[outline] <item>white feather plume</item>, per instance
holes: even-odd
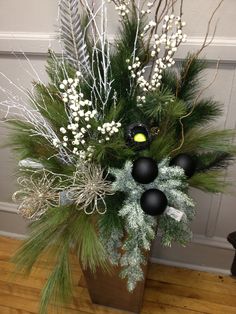
[[[81,18],[79,12],[79,5],[78,0],[61,0],[59,5],[60,13],[60,33],[61,39],[63,43],[64,52],[66,57],[73,67],[82,72],[86,72],[90,69],[89,56],[86,43],[84,38],[84,34],[81,23]]]

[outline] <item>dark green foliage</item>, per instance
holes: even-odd
[[[172,93],[166,89],[162,89],[154,92],[150,92],[147,96],[146,98],[146,102],[143,106],[143,111],[146,117],[151,120],[151,123],[159,125],[164,121],[166,121],[166,117],[174,122],[180,117],[186,113],[186,108],[184,104],[180,101],[174,97]]]
[[[122,208],[125,197],[124,193],[118,191],[115,195],[107,196],[105,200],[107,208],[107,210],[105,214],[100,216],[99,219],[99,228],[103,235],[109,236],[114,229],[123,230],[123,226],[124,224],[123,220],[118,214],[119,210]]]
[[[172,130],[168,133],[163,135],[158,135],[154,141],[152,143],[150,147],[150,157],[154,158],[155,160],[160,161],[165,157],[169,155],[176,143],[175,134]]]
[[[112,76],[114,80],[113,84],[113,88],[117,91],[118,95],[118,99],[122,99],[128,100],[132,94],[133,91],[130,90],[130,74],[126,60],[131,59],[134,48],[134,41],[136,37],[137,27],[138,22],[135,16],[130,19],[124,19],[122,23],[122,27],[119,33],[119,39],[115,43],[115,48],[113,54],[111,58],[111,66]],[[136,52],[136,56],[139,56],[141,53],[141,47],[139,44]]]
[[[61,254],[57,258],[57,262],[44,287],[41,293],[41,299],[39,313],[43,314],[47,313],[47,308],[50,303],[55,304],[53,305],[65,304],[69,302],[72,296],[72,278],[70,266],[69,256],[70,248],[70,244],[64,235],[61,243],[61,247],[56,249],[58,249],[57,253]]]
[[[35,92],[33,96],[32,94],[32,99],[34,99],[34,102],[33,102],[35,106],[44,117],[53,127],[55,131],[59,132],[60,127],[65,126],[68,124],[68,118],[66,114],[64,104],[62,100],[58,90],[52,85],[48,85],[47,88],[44,84],[36,83],[34,84],[35,88]]]
[[[93,272],[98,266],[107,269],[106,253],[98,237],[96,230],[96,220],[75,208],[72,206],[68,207],[52,208],[45,213],[40,220],[31,223],[29,230],[29,238],[26,240],[13,258],[13,261],[16,265],[16,270],[29,275],[36,261],[41,257],[43,253],[47,252],[47,257],[53,259],[55,263],[55,267],[48,279],[42,293],[41,306],[41,313],[45,313],[50,300],[57,302],[66,302],[71,296],[71,280],[69,254],[71,250],[75,251],[84,268],[89,267]]]
[[[149,117],[152,126],[159,126],[160,132],[151,145],[150,153],[152,157],[159,160],[167,156],[174,156],[180,153],[189,153],[197,156],[199,162],[197,171],[204,171],[216,168],[222,168],[227,166],[229,161],[232,160],[236,153],[235,146],[232,141],[235,135],[235,130],[214,130],[208,126],[209,123],[216,120],[221,115],[223,110],[222,105],[212,99],[197,99],[200,91],[202,81],[200,76],[206,66],[205,60],[197,60],[194,55],[189,54],[185,60],[174,70],[168,70],[164,72],[162,83],[162,87],[159,92],[151,93],[146,97],[147,101],[143,109],[144,114]],[[184,141],[182,137],[182,127],[180,121],[182,121],[184,134]],[[212,191],[211,183],[209,180],[209,191]],[[169,105],[165,103],[165,99],[169,100]],[[203,186],[207,191],[207,183]],[[202,129],[206,124],[207,128]]]
[[[102,145],[94,141],[92,144],[94,146],[95,150],[93,157],[94,161],[99,163],[104,167],[121,167],[126,160],[131,158],[134,156],[134,152],[126,146],[124,141],[124,137],[121,133],[121,135],[117,135],[117,137],[112,141],[105,143]]]
[[[225,182],[224,172],[215,170],[211,170],[209,171],[196,173],[189,181],[190,185],[206,192],[210,192],[215,193],[222,192],[224,193],[229,185],[227,182]]]
[[[179,98],[187,102],[193,101],[195,98],[202,84],[202,78],[199,76],[206,67],[206,62],[203,60],[198,59],[193,55],[189,54],[186,58],[181,64],[179,71],[177,84],[176,85],[176,90],[175,95]]]
[[[44,158],[48,158],[55,154],[55,150],[49,145],[45,138],[39,136],[34,133],[31,125],[19,120],[17,121],[8,121],[8,126],[10,130],[9,136],[8,145],[12,146],[14,150],[18,152],[21,159],[28,158],[28,157],[33,158],[39,159]]]
[[[189,103],[193,101],[202,84],[202,81],[200,75],[206,67],[206,63],[204,60],[198,59],[193,54],[189,54],[184,61],[179,64],[176,69],[172,70],[166,70],[163,75],[162,82],[163,86],[164,86],[176,97]]]
[[[55,86],[59,87],[59,85],[63,80],[64,79],[68,77],[74,77],[76,72],[75,69],[70,66],[65,60],[58,56],[51,50],[48,51],[48,56],[46,70],[51,83]]]
[[[122,20],[122,25],[119,31],[119,36],[114,45],[114,50],[111,57],[111,73],[113,82],[112,85],[113,89],[117,92],[117,96],[118,100],[123,106],[119,108],[120,116],[123,120],[126,125],[127,125],[135,121],[139,121],[142,116],[142,112],[137,108],[136,103],[137,90],[133,89],[135,84],[130,85],[130,72],[128,69],[128,65],[127,60],[132,60],[135,44],[137,33],[137,25],[138,21],[134,7],[130,18],[126,18]],[[135,56],[139,57],[140,61],[144,61],[147,57],[144,44],[140,37],[138,36],[136,45]],[[144,25],[144,21],[141,19],[139,27],[139,33],[138,35],[142,32]],[[135,82],[135,79],[132,80]]]
[[[211,99],[205,99],[201,100],[195,104],[194,105],[194,110],[191,115],[183,119],[184,129],[185,127],[185,132],[193,128],[198,126],[202,126],[216,120],[220,116],[221,116],[223,112],[222,105],[219,103]],[[191,103],[188,107],[188,111],[192,110],[192,105]]]
[[[210,169],[222,169],[222,170],[226,168],[234,161],[234,157],[230,154],[228,153],[224,153],[220,152],[218,153],[212,152],[210,153],[205,153],[198,156],[197,155],[198,163],[197,170],[200,171],[206,171]]]
[[[167,215],[163,215],[161,219],[158,224],[158,228],[165,236],[162,237],[161,241],[162,245],[166,247],[170,246],[172,242],[175,242],[181,245],[185,246],[191,239],[190,235],[191,233],[188,226],[173,219],[168,219]]]
[[[185,134],[185,139],[183,145],[179,150],[178,153],[182,152],[186,152],[192,154],[197,154],[207,152],[213,152],[217,153],[219,152],[233,154],[233,156],[236,152],[236,147],[232,144],[232,140],[235,134],[235,130],[217,130],[198,128],[194,128]]]
[[[162,82],[162,86],[164,86],[164,89],[169,90],[169,91],[172,95],[172,96],[176,97],[176,92],[178,77],[178,71],[176,70],[172,70],[168,69],[163,72]]]

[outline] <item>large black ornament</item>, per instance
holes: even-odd
[[[140,157],[134,161],[132,171],[132,175],[135,181],[139,182],[137,183],[147,184],[152,182],[153,181],[154,181],[158,174],[158,168],[157,163],[154,159],[146,157]]]
[[[142,195],[140,201],[141,207],[146,214],[153,216],[161,215],[165,210],[168,204],[168,201],[164,193],[161,191],[157,189],[148,189],[150,190],[146,190]]]
[[[189,178],[193,175],[196,169],[196,163],[195,161],[190,155],[186,154],[179,154],[170,161],[170,165],[172,166],[173,165],[178,166],[184,169],[185,175]]]
[[[131,125],[127,128],[125,136],[125,140],[128,146],[133,148],[136,150],[142,150],[148,148],[151,142],[152,138],[152,137],[147,127],[143,124],[139,123],[136,123]]]

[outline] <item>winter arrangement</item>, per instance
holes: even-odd
[[[214,130],[209,124],[222,114],[222,105],[210,98],[204,99],[200,77],[207,64],[197,56],[211,41],[207,35],[201,49],[194,54],[187,55],[185,60],[175,64],[175,54],[181,44],[186,41],[183,17],[183,2],[177,5],[176,1],[102,0],[98,4],[87,0],[61,0],[59,5],[60,17],[60,36],[63,52],[60,56],[49,50],[47,69],[49,83],[35,82],[33,91],[26,91],[18,87],[24,97],[16,96],[10,91],[0,88],[7,95],[1,105],[5,121],[12,130],[11,143],[19,154],[19,189],[12,197],[19,205],[19,213],[25,218],[30,220],[29,237],[14,258],[18,267],[29,273],[36,261],[46,251],[55,256],[55,265],[42,293],[41,312],[45,313],[47,305],[51,299],[66,302],[71,293],[71,276],[69,255],[72,250],[78,257],[83,268],[88,268],[94,271],[98,268],[108,269],[111,264],[123,267],[120,276],[127,280],[127,288],[131,292],[135,289],[137,282],[143,280],[142,266],[147,262],[146,253],[150,248],[157,231],[161,234],[162,245],[169,246],[174,242],[184,245],[191,240],[190,224],[194,216],[194,202],[188,194],[189,186],[209,192],[225,192],[227,185],[224,178],[225,169],[235,156],[236,148],[232,141],[235,130]],[[107,11],[109,6],[114,6],[120,25],[115,41],[109,38]]]

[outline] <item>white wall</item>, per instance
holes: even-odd
[[[0,72],[4,73],[18,84],[30,88],[30,82],[35,75],[23,56],[14,57],[12,51],[20,52],[23,50],[28,56],[42,79],[47,80],[44,71],[44,65],[48,46],[54,47],[58,51],[59,47],[56,37],[57,11],[57,0],[42,0],[38,1],[26,0],[17,1],[13,0],[0,0]],[[155,242],[152,254],[152,260],[178,264],[198,268],[218,270],[228,272],[233,256],[233,251],[225,239],[229,232],[236,230],[235,188],[230,196],[218,195],[214,196],[194,190],[192,194],[197,204],[197,216],[192,226],[195,235],[192,244],[185,248],[174,246],[170,249],[164,249],[160,247],[159,238]],[[219,11],[215,20],[220,19],[215,40],[211,46],[204,52],[204,56],[209,60],[208,68],[203,77],[203,83],[208,84],[215,75],[216,60],[221,59],[218,75],[214,84],[205,92],[206,96],[212,96],[224,104],[224,114],[217,123],[217,127],[226,127],[235,128],[236,116],[236,24],[236,0],[225,0],[224,4]],[[15,179],[16,169],[14,155],[6,148],[0,150],[0,230],[2,234],[25,234],[25,223],[22,218],[16,215],[15,207],[11,202],[11,196],[16,188]],[[201,0],[195,1],[185,0],[185,19],[187,23],[188,42],[178,52],[178,58],[183,58],[189,50],[194,51],[201,45],[209,17],[216,5],[216,0]],[[114,12],[110,10],[109,15],[110,30],[113,37],[116,28]],[[236,166],[232,166],[227,175],[236,180]],[[6,131],[1,127],[0,138],[2,143],[6,137]],[[9,87],[9,83],[0,76],[0,85]],[[5,96],[0,91],[0,100]]]

